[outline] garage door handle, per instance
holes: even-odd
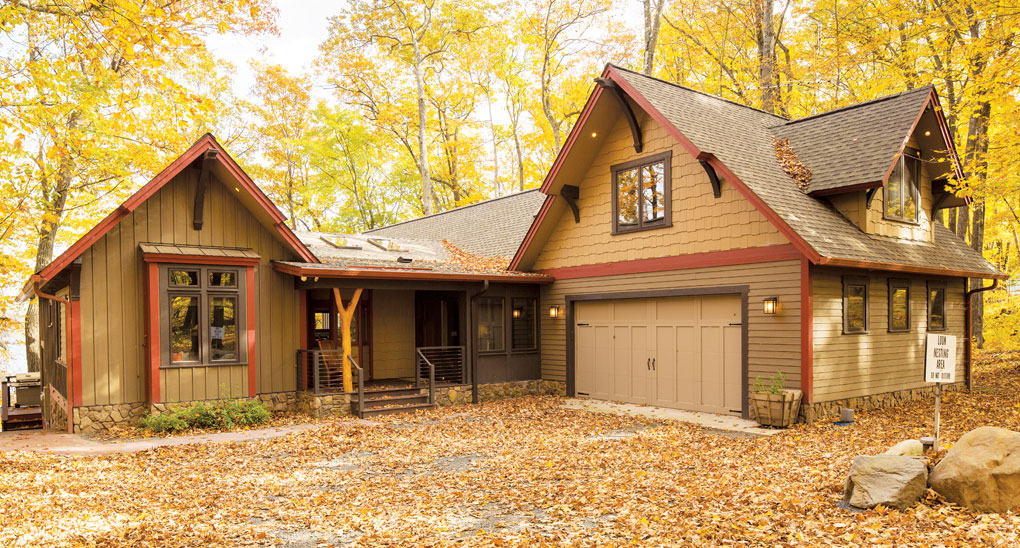
[[[652,358],[651,362],[652,364],[652,369],[653,371],[656,370],[656,358]]]
[[[729,323],[729,326],[743,326],[743,323],[741,322],[737,322],[739,323]]]

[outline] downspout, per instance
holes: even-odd
[[[998,284],[999,279],[993,279],[992,285],[990,286],[976,288],[966,292],[965,298],[965,381],[967,390],[970,391],[973,387],[972,360],[972,301],[971,297],[975,294],[992,290],[996,288]]]
[[[469,331],[470,335],[471,359],[472,397],[472,403],[479,403],[477,372],[477,361],[478,357],[477,344],[477,326],[475,310],[475,299],[488,290],[490,284],[489,280],[484,280],[482,287],[479,291],[469,295],[468,301],[467,305],[469,309],[470,322]]]
[[[73,367],[73,353],[70,347],[65,350],[67,361],[67,385],[65,389],[67,395],[65,399],[66,405],[66,416],[68,433],[73,433],[72,407]],[[34,293],[37,297],[65,304],[67,306],[65,315],[67,324],[65,330],[68,346],[73,347],[71,324],[72,320],[71,307],[70,299],[66,299],[42,292],[39,288],[38,283],[33,283],[32,288]],[[45,388],[46,381],[44,378],[42,383]],[[44,395],[49,399],[49,394]]]

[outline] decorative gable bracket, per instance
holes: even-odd
[[[198,231],[202,230],[204,222],[203,216],[204,210],[204,199],[210,176],[212,163],[216,160],[218,153],[216,149],[211,148],[204,152],[202,158],[198,185],[196,191],[194,206],[193,225],[193,229]]]
[[[560,195],[562,196],[573,213],[575,224],[580,222],[579,213],[579,208],[577,202],[579,198],[579,187],[574,185],[564,185],[561,190]]]
[[[710,153],[701,152],[698,156],[698,161],[708,176],[712,187],[714,198],[721,198],[721,183],[717,173],[710,162],[715,157]]]
[[[622,109],[631,130],[635,152],[640,154],[643,149],[642,133],[630,104],[625,99],[624,93],[616,82],[607,78],[596,78],[595,81],[599,87],[610,92]]]

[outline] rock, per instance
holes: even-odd
[[[919,500],[925,491],[927,483],[927,468],[921,460],[912,457],[887,455],[877,456],[858,456],[854,460],[845,485],[844,500],[854,507],[863,508],[871,508],[880,505],[904,510]]]
[[[903,456],[922,456],[924,452],[923,444],[918,440],[906,440],[895,445],[885,452],[884,455]]]
[[[931,487],[950,501],[980,512],[1003,513],[1012,510],[1020,510],[1020,433],[997,427],[982,427],[965,434],[933,469],[930,480]]]

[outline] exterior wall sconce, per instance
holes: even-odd
[[[560,307],[558,306],[550,306],[549,311],[549,317],[554,319],[559,317],[560,315]]]
[[[522,309],[518,307],[514,307],[512,311],[512,318],[517,319],[521,318],[522,314]]]
[[[763,300],[763,313],[767,315],[775,315],[778,310],[778,297],[768,297]]]

